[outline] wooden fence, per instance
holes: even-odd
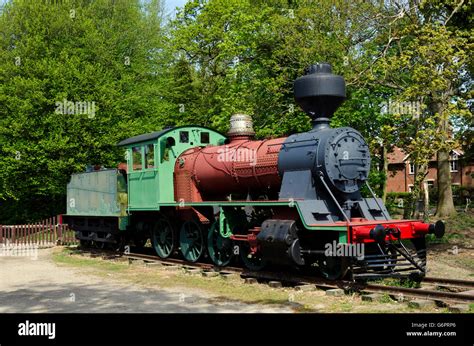
[[[68,224],[62,224],[60,215],[36,223],[19,225],[0,225],[0,243],[19,244],[35,244],[41,246],[70,245],[73,245],[78,243],[73,230],[69,229]]]

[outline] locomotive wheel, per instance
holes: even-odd
[[[241,258],[245,266],[249,269],[253,271],[258,271],[262,269],[266,266],[266,262],[260,255],[256,254],[250,254],[250,248],[248,244],[244,244],[239,247],[239,251],[241,256]]]
[[[209,255],[214,264],[218,266],[224,266],[228,265],[231,260],[233,256],[233,252],[232,241],[230,238],[225,238],[220,235],[219,226],[219,221],[215,221],[209,230],[207,239],[208,249]]]
[[[174,252],[175,246],[175,233],[172,224],[168,220],[164,219],[159,219],[154,225],[152,233],[152,244],[158,256],[162,258],[167,258]]]
[[[346,274],[349,268],[348,262],[345,257],[326,256],[318,260],[318,265],[321,272],[324,277],[329,280],[335,280],[342,279]]]
[[[187,221],[183,223],[180,232],[180,243],[181,251],[185,259],[191,262],[195,262],[198,261],[204,251],[204,240],[200,226],[194,221]]]

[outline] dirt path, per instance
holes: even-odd
[[[52,249],[40,249],[37,260],[24,257],[0,257],[0,313],[41,313],[45,312],[54,313],[153,313],[246,313],[261,312],[265,313],[286,312],[292,312],[291,308],[260,305],[254,305],[237,302],[223,302],[209,301],[214,297],[205,293],[196,291],[190,292],[176,289],[147,289],[134,284],[128,284],[117,282],[112,279],[102,278],[84,274],[73,268],[58,267],[51,259]]]

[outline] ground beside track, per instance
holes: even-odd
[[[202,290],[174,288],[169,285],[152,288],[145,287],[137,276],[130,276],[129,280],[122,280],[130,271],[127,264],[119,263],[100,263],[101,259],[72,259],[68,262],[62,254],[63,248],[39,250],[38,260],[22,257],[0,257],[0,313],[138,313],[176,313],[237,312],[242,313],[265,312],[292,312],[291,307],[259,304],[247,304],[236,301],[216,300],[214,295]]]
[[[428,276],[441,277],[455,279],[474,280],[474,208],[467,212],[459,212],[457,216],[446,221],[446,235],[441,239],[434,239],[428,243]],[[430,222],[434,222],[438,219],[433,218]]]
[[[300,292],[290,287],[274,289],[265,284],[244,284],[238,276],[224,278],[220,277],[204,277],[187,273],[181,268],[174,270],[167,270],[162,267],[146,267],[138,261],[131,265],[126,262],[120,262],[98,258],[90,258],[77,254],[71,254],[71,250],[64,248],[57,248],[40,250],[38,260],[34,261],[28,258],[0,257],[0,312],[139,312],[311,312],[355,312],[366,313],[447,312],[446,308],[430,308],[418,309],[409,307],[406,302],[393,301],[387,294],[374,302],[364,302],[358,294],[346,295],[339,297],[327,296],[323,290],[308,292]],[[433,267],[440,269],[439,260]],[[464,256],[461,251],[457,256]],[[467,275],[466,279],[473,279]]]

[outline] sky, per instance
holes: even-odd
[[[175,13],[175,8],[184,6],[184,4],[188,1],[186,0],[163,0],[165,1],[165,5],[166,13],[173,14]]]

